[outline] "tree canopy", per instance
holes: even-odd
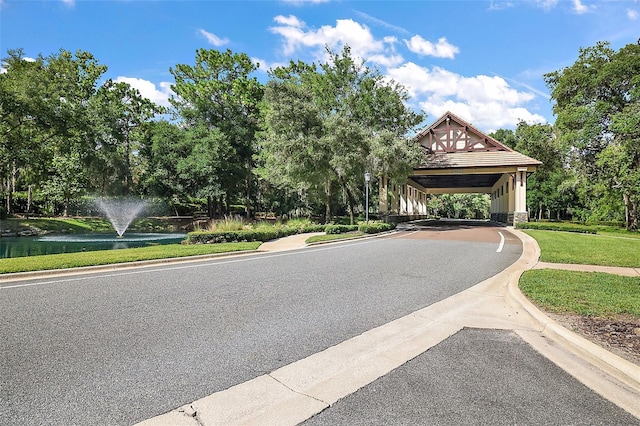
[[[349,48],[345,47],[339,54],[326,49],[330,59],[320,65],[291,62],[289,66],[277,68],[271,72],[262,104],[262,130],[259,141],[261,166],[258,170],[262,177],[278,185],[291,187],[309,194],[315,199],[325,204],[325,217],[328,221],[332,214],[331,203],[338,188],[345,195],[352,223],[360,195],[365,171],[377,175],[387,175],[400,180],[407,179],[420,154],[419,147],[408,140],[407,134],[423,121],[423,116],[412,111],[406,106],[407,94],[405,88],[394,82],[387,81],[378,72],[367,67],[359,60],[353,57]]]
[[[246,54],[198,48],[193,64],[177,64],[169,69],[175,80],[169,109],[154,104],[126,83],[103,78],[108,68],[90,53],[80,50],[74,53],[64,50],[29,60],[21,49],[8,49],[0,75],[0,190],[4,199],[0,214],[70,214],[84,203],[82,196],[132,194],[145,197],[159,197],[172,206],[175,214],[206,211],[211,218],[234,212],[249,215],[254,211],[271,211],[279,215],[304,213],[324,216],[326,222],[336,215],[349,215],[351,222],[364,208],[364,173],[371,173],[373,190],[380,176],[402,185],[422,158],[421,148],[410,139],[425,117],[410,108],[407,89],[368,66],[345,46],[340,52],[326,51],[325,61],[315,63],[293,62],[269,71],[265,83],[256,78],[258,67]],[[630,44],[616,51],[605,41],[580,50],[574,64],[545,75],[557,119],[554,124],[519,123],[515,129],[499,129],[491,135],[506,145],[544,163],[528,180],[528,201],[531,218],[624,222],[630,230],[638,229],[640,190],[640,45]],[[428,198],[425,203],[434,215],[485,217],[487,197],[459,195]]]
[[[619,198],[624,205],[627,228],[636,230],[638,226],[638,205],[640,199],[640,158],[638,116],[640,109],[640,44],[630,44],[615,52],[607,42],[599,42],[594,46],[580,50],[577,61],[573,65],[545,75],[545,79],[550,89],[557,119],[555,124],[557,133],[563,143],[575,149],[573,166],[586,176],[586,194],[593,210],[598,210],[598,200]]]

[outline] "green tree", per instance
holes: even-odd
[[[138,90],[123,82],[115,82],[110,79],[103,84],[98,91],[94,105],[97,118],[98,136],[95,147],[96,158],[94,158],[94,166],[97,166],[96,174],[104,174],[106,170],[111,170],[114,175],[113,179],[122,189],[123,195],[129,195],[132,189],[133,181],[133,171],[141,146],[142,134],[146,128],[145,124],[165,110],[146,98],[142,97]],[[102,187],[103,193],[106,188]]]
[[[340,188],[346,199],[351,221],[354,222],[356,205],[361,201],[363,177],[366,170],[377,176],[385,175],[400,180],[406,180],[421,153],[418,146],[409,142],[406,135],[424,119],[406,107],[407,91],[395,82],[387,82],[380,73],[365,66],[363,62],[352,57],[350,49],[347,45],[339,54],[327,49],[330,59],[319,66],[291,62],[289,66],[274,70],[266,87],[263,105],[263,131],[260,141],[262,166],[261,173],[267,179],[315,194],[325,203],[325,221],[331,218],[331,205],[336,187]]]
[[[47,57],[40,55],[34,60],[25,59],[22,49],[8,50],[8,56],[1,61],[7,72],[0,74],[0,172],[3,177],[7,210],[12,211],[12,195],[20,185],[41,186],[52,170],[51,163],[57,154],[64,155],[75,153],[83,157],[82,153],[92,139],[92,119],[87,107],[96,92],[97,81],[106,70],[106,66],[100,65],[91,54],[80,50],[74,54],[61,49],[58,54]]]
[[[572,66],[544,75],[551,92],[551,97],[555,101],[554,112],[557,116],[556,125],[560,137],[567,146],[573,147],[586,183],[589,187],[585,194],[594,207],[600,198],[599,191],[605,191],[621,200],[625,207],[627,228],[634,231],[638,225],[638,203],[640,187],[636,183],[635,177],[638,170],[637,151],[638,129],[633,127],[634,119],[637,115],[638,89],[640,70],[640,44],[630,44],[617,51],[613,50],[608,42],[599,42],[594,46],[580,50],[577,61]],[[621,176],[621,170],[625,170],[625,176]]]
[[[52,212],[55,212],[55,208],[56,204],[61,204],[63,209],[62,213],[65,218],[68,214],[68,208],[72,199],[80,195],[84,192],[86,185],[86,181],[85,168],[82,163],[79,152],[74,152],[67,155],[56,155],[50,165],[50,176],[44,183],[42,187],[42,194],[52,206]]]
[[[223,204],[228,212],[232,200],[240,198],[244,200],[248,210],[251,187],[254,149],[254,135],[257,129],[258,115],[258,104],[263,94],[263,88],[256,78],[250,76],[257,68],[246,54],[235,54],[229,50],[222,52],[214,50],[198,49],[196,53],[195,65],[180,64],[170,70],[176,80],[171,89],[178,95],[170,100],[185,126],[197,129],[190,140],[195,144],[190,152],[204,154],[203,150],[207,147],[212,150],[207,157],[218,156],[213,164],[206,166],[199,161],[195,163],[201,165],[192,170],[197,175],[193,182],[202,182],[204,186],[195,191],[206,195],[210,206],[214,203]],[[215,182],[208,179],[204,182],[202,172],[207,166]]]
[[[555,211],[558,219],[563,210],[568,207],[567,202],[566,192],[560,192],[559,188],[566,176],[564,165],[566,152],[561,146],[555,135],[552,125],[539,123],[530,125],[525,122],[519,122],[515,132],[515,144],[514,149],[543,163],[533,175],[528,179],[527,190],[527,202],[530,211],[536,212],[535,216],[541,219],[544,211]]]

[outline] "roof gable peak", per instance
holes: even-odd
[[[416,135],[413,140],[420,143],[428,152],[435,153],[440,152],[444,153],[461,152],[496,151],[513,151],[512,149],[485,134],[461,118],[448,111],[432,124]]]

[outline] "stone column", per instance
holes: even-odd
[[[518,167],[515,177],[515,197],[514,220],[514,225],[519,222],[524,222],[528,221],[528,213],[526,207],[526,191],[527,169],[526,167]]]
[[[388,178],[385,176],[381,176],[379,179],[379,211],[380,215],[388,215]]]

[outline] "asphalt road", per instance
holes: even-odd
[[[347,397],[303,423],[304,426],[415,425],[553,425],[597,425],[625,426],[640,425],[640,420],[601,397],[545,358],[529,346],[514,331],[480,329],[464,329],[395,370]]]
[[[116,272],[0,284],[1,391],[0,424],[130,424],[162,413],[212,393],[269,372],[448,297],[491,276],[513,263],[521,254],[521,243],[502,230],[507,239],[503,241],[495,228],[444,230],[440,237],[426,231],[404,233],[393,238],[379,238],[281,253],[255,255]]]

